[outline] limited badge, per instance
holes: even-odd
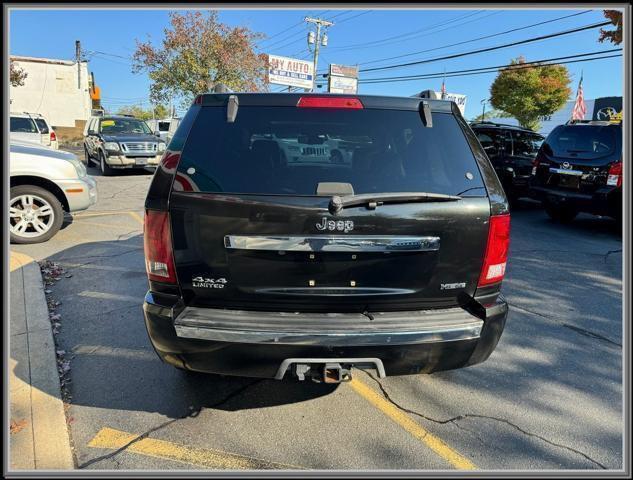
[[[200,276],[196,276],[192,278],[192,287],[197,288],[211,288],[222,289],[228,282],[225,277],[217,278],[211,278]]]

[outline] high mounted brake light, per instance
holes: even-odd
[[[337,97],[301,97],[297,103],[297,107],[304,108],[328,108],[351,109],[363,109],[364,107],[361,101],[357,98]]]
[[[481,273],[478,285],[480,287],[495,283],[501,282],[505,274],[510,235],[510,214],[494,215],[490,217],[490,221],[488,237],[485,256]]]
[[[144,248],[146,268],[149,280],[159,282],[177,284],[173,254],[173,249],[171,237],[171,231],[168,213],[163,211],[146,210],[144,221]]]

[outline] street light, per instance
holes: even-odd
[[[491,99],[487,98],[486,99],[482,99],[480,103],[482,104],[482,122],[486,121],[485,120],[485,111],[486,103]]]

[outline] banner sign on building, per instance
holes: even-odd
[[[328,78],[328,91],[331,93],[356,94],[358,86],[358,66],[347,66],[334,64],[330,64],[330,72]]]
[[[271,83],[307,89],[312,89],[314,79],[313,62],[274,55],[268,55],[268,82]]]

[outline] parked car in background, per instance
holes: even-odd
[[[612,217],[618,221],[622,220],[623,142],[622,124],[605,121],[583,121],[557,126],[549,135],[541,147],[534,161],[532,175],[530,181],[530,196],[543,202],[546,211],[552,219],[564,223],[572,221],[579,212],[583,212]]]
[[[156,167],[166,147],[165,141],[157,137],[148,126],[145,121],[129,116],[119,115],[108,115],[106,116],[94,116],[89,119],[84,131],[84,152],[86,166],[92,162],[96,163],[103,175],[110,175],[117,169]]]
[[[58,141],[56,133],[45,117],[39,114],[28,113],[10,113],[10,139],[25,142],[40,144],[54,149],[58,149]]]
[[[521,197],[528,196],[528,184],[534,160],[541,145],[546,138],[531,130],[516,126],[486,122],[478,122],[470,124],[491,162],[511,203],[515,202]]]
[[[9,158],[10,172],[9,225],[11,242],[24,244],[45,242],[60,230],[63,220],[64,212],[73,212],[86,209],[97,201],[96,181],[87,175],[85,166],[71,153],[40,146],[27,142],[11,141]]]
[[[500,293],[509,247],[510,219],[505,194],[485,153],[453,102],[410,97],[338,96],[311,94],[214,94],[199,95],[182,121],[153,178],[145,202],[144,248],[149,287],[144,303],[145,323],[153,347],[162,360],[182,370],[279,379],[292,376],[331,384],[351,380],[352,367],[374,369],[378,376],[423,373],[458,368],[484,361],[497,346],[509,308]],[[345,139],[354,156],[348,164],[310,158],[284,159],[283,142],[306,148],[328,138]]]
[[[146,120],[146,122],[154,134],[158,134],[156,135],[163,140],[168,144],[176,130],[181,119],[174,117],[170,118]]]

